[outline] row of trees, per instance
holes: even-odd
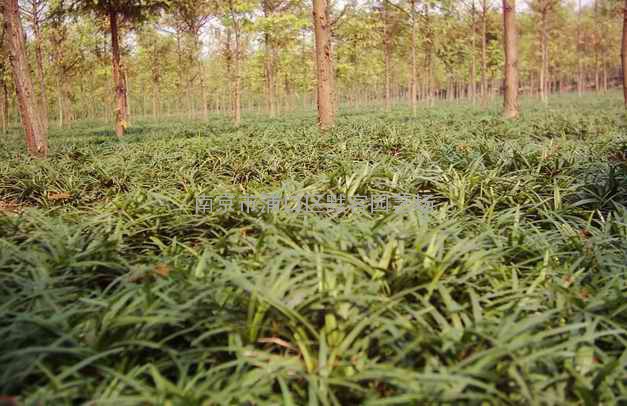
[[[6,129],[14,93],[30,152],[36,156],[46,156],[48,122],[63,126],[78,118],[115,118],[116,134],[122,138],[132,115],[150,115],[157,119],[172,115],[206,119],[211,111],[229,114],[238,126],[243,111],[257,110],[274,117],[279,111],[316,105],[322,130],[333,126],[338,105],[378,105],[388,111],[397,103],[407,103],[415,113],[419,104],[431,106],[436,99],[461,100],[482,104],[503,93],[505,116],[514,117],[518,114],[518,93],[530,94],[547,103],[550,92],[603,90],[624,79],[616,56],[622,51],[623,66],[626,60],[627,31],[623,28],[623,43],[619,44],[620,15],[627,17],[624,6],[611,0],[596,0],[590,5],[570,4],[563,0],[530,0],[517,12],[515,0],[504,0],[501,8],[487,0],[371,0],[366,4],[348,3],[340,9],[326,0],[313,0],[313,5],[297,0],[4,0],[2,7],[4,25],[2,33],[3,52],[0,56],[1,122]]]

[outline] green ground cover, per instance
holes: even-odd
[[[276,404],[420,404],[429,403],[586,405],[627,403],[627,126],[618,97],[557,98],[548,109],[527,105],[520,121],[502,121],[496,109],[485,112],[466,106],[444,106],[420,112],[415,118],[402,109],[387,115],[369,112],[344,112],[335,131],[320,137],[312,116],[292,116],[270,121],[252,117],[234,129],[224,117],[202,122],[136,123],[122,142],[107,128],[86,122],[70,130],[52,130],[50,160],[32,162],[25,153],[20,133],[9,134],[0,148],[0,395],[15,396],[26,404],[167,404],[171,405]],[[195,198],[204,195],[264,193],[373,195],[420,194],[433,196],[435,210],[429,215],[394,213],[195,213]]]

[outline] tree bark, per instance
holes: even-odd
[[[269,31],[264,31],[264,66],[265,80],[266,102],[266,109],[271,118],[276,116],[275,88],[276,90],[275,79],[275,58],[274,39]],[[272,14],[272,10],[268,0],[263,0],[262,4],[264,16],[267,18]]]
[[[428,27],[428,43],[427,43],[425,59],[427,75],[427,93],[428,105],[433,108],[434,104],[434,91],[433,58],[433,41],[434,39],[431,30],[431,22],[429,10],[429,3],[425,2],[423,6],[424,7],[424,11],[426,23]]]
[[[482,0],[482,30],[481,53],[481,100],[483,105],[487,100],[487,35],[487,15],[488,9],[487,0]]]
[[[3,134],[8,134],[8,123],[9,119],[8,114],[9,103],[8,94],[8,90],[6,82],[2,79],[2,95],[0,99],[0,104],[1,108],[0,111],[0,119],[2,122],[2,130]]]
[[[388,17],[388,8],[387,1],[383,1],[381,7],[383,27],[383,40],[384,62],[384,74],[385,86],[384,91],[385,109],[386,113],[391,111],[391,69],[390,65],[391,59],[391,41],[388,24],[389,24]]]
[[[548,94],[549,90],[547,86],[548,82],[548,55],[547,32],[547,22],[548,6],[547,0],[543,0],[541,6],[541,27],[540,40],[541,56],[540,79],[540,92],[541,100],[544,104],[548,104]]]
[[[627,108],[627,0],[625,0],[623,11],[623,28],[621,50],[622,73],[623,85],[623,91],[625,108]]]
[[[471,28],[472,32],[471,37],[471,65],[470,80],[469,95],[473,104],[477,103],[476,102],[476,58],[475,54],[476,40],[476,13],[475,4],[474,0],[473,0],[471,7]]]
[[[417,50],[416,15],[416,0],[410,0],[411,12],[412,31],[411,36],[411,50],[412,54],[411,59],[411,78],[410,93],[412,112],[415,117],[417,110],[417,59],[416,54]]]
[[[47,96],[43,58],[42,38],[41,37],[40,3],[37,1],[32,1],[32,8],[31,10],[33,26],[33,32],[35,40],[35,54],[37,79],[39,83],[40,95],[40,108],[42,123],[46,132],[48,129],[48,100]]]
[[[152,111],[154,120],[158,120],[161,115],[161,86],[160,81],[161,77],[160,66],[161,65],[157,64],[153,67],[152,84],[152,89],[153,93],[152,102]]]
[[[581,6],[581,0],[578,0],[577,19],[577,24],[576,39],[577,43],[576,47],[577,65],[577,87],[578,95],[582,96],[584,88],[583,77],[583,68],[582,70],[583,57],[581,54]]]
[[[109,14],[111,33],[112,65],[112,73],[115,90],[116,107],[115,112],[116,121],[115,125],[115,129],[117,137],[120,138],[124,136],[124,133],[128,125],[127,122],[126,101],[125,96],[126,92],[123,78],[121,72],[119,41],[118,12],[112,8],[109,9]]]
[[[334,126],[335,122],[334,81],[333,60],[331,42],[331,30],[327,0],[313,0],[313,8],[312,12],[314,27],[317,80],[317,94],[318,124],[320,129],[324,131]]]
[[[269,34],[265,34],[265,52],[264,65],[266,84],[265,82],[266,90],[266,109],[271,118],[276,116],[276,110],[275,91],[276,87],[275,82],[275,64],[274,51]]]
[[[75,117],[74,118],[74,113],[72,109],[71,98],[71,90],[70,83],[62,77],[61,89],[62,93],[63,110],[63,114],[65,118],[65,122],[69,124],[74,121]]]
[[[127,125],[130,125],[131,111],[130,99],[129,90],[130,88],[128,82],[128,77],[127,68],[124,66],[122,66],[122,74],[125,92],[124,90],[124,100],[125,104],[124,106],[126,117]]]
[[[48,134],[43,122],[39,108],[33,89],[33,83],[30,74],[30,70],[26,56],[24,40],[24,33],[19,15],[18,0],[6,0],[2,8],[5,26],[5,39],[8,50],[15,83],[22,125],[24,129],[28,151],[34,158],[47,158],[48,148]]]
[[[202,76],[200,82],[201,90],[202,102],[203,120],[208,120],[209,117],[208,102],[209,104],[207,90],[207,86],[203,77]]]
[[[504,41],[505,59],[504,117],[509,118],[513,118],[517,117],[519,113],[518,98],[518,45],[517,30],[515,16],[515,0],[503,0]]]
[[[240,38],[241,34],[240,29],[239,22],[236,22],[235,27],[235,47],[234,70],[234,74],[235,76],[233,93],[234,103],[234,122],[235,126],[239,126],[241,123],[241,75],[240,71],[241,53],[241,49]]]

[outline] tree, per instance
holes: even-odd
[[[380,11],[382,26],[382,40],[384,60],[384,77],[385,81],[384,92],[385,108],[386,112],[391,112],[391,90],[390,86],[391,76],[391,63],[392,43],[391,28],[389,4],[387,0],[382,0],[381,4],[378,8],[379,13]]]
[[[227,28],[228,47],[229,53],[232,58],[231,80],[232,87],[231,88],[233,118],[235,126],[239,126],[241,122],[241,102],[242,62],[242,36],[244,25],[247,21],[246,14],[249,13],[252,6],[248,0],[222,0],[220,4],[223,15],[223,23]],[[232,30],[234,39],[232,54],[230,50],[231,44],[230,33]]]
[[[143,67],[148,65],[152,96],[152,115],[155,120],[159,119],[161,115],[162,102],[161,98],[162,88],[162,82],[164,74],[164,67],[174,47],[172,39],[160,34],[153,27],[149,26],[139,31],[138,42],[140,46],[139,62]]]
[[[115,111],[116,118],[115,127],[116,134],[119,138],[123,137],[125,131],[128,126],[128,110],[126,95],[127,91],[121,64],[120,41],[120,25],[121,21],[142,22],[151,15],[155,14],[169,5],[169,1],[165,0],[74,0],[71,4],[70,9],[76,11],[93,12],[99,16],[108,19],[110,27],[111,41],[112,74],[115,91],[116,106]]]
[[[623,25],[622,38],[621,51],[622,73],[623,88],[624,102],[626,109],[627,107],[627,0],[625,2],[623,9]]]
[[[410,0],[411,31],[411,70],[410,93],[412,112],[415,117],[417,110],[417,58],[416,54],[417,50],[417,41],[416,12],[416,0]]]
[[[486,103],[487,93],[487,22],[490,5],[488,4],[488,0],[482,0],[481,15],[481,83],[481,99],[482,103]]]
[[[559,1],[560,0],[536,0],[531,3],[531,7],[539,17],[539,33],[541,60],[539,72],[540,90],[540,98],[545,104],[548,103],[549,83],[550,83],[549,76],[549,19],[553,13],[555,8]]]
[[[519,85],[518,80],[518,43],[515,15],[515,0],[503,0],[504,41],[505,59],[505,70],[504,74],[505,78],[504,83],[505,87],[504,92],[504,116],[507,118],[513,118],[517,117],[519,113],[518,100],[518,89]]]
[[[43,125],[47,131],[48,125],[48,102],[45,77],[43,48],[42,25],[44,18],[44,14],[46,7],[46,0],[28,0],[29,6],[21,11],[26,14],[29,21],[30,21],[35,43],[35,58],[36,74],[40,92],[39,97],[39,102]]]
[[[294,0],[261,0],[261,6],[262,16],[256,20],[256,30],[261,32],[263,47],[263,68],[265,107],[271,117],[275,116],[278,108],[277,95],[277,76],[279,72],[280,52],[294,43],[301,29],[309,25],[310,20],[306,19],[302,12],[302,3]]]
[[[318,125],[321,130],[326,130],[335,125],[335,104],[334,100],[335,96],[334,91],[335,73],[333,69],[333,58],[331,40],[331,36],[332,24],[330,20],[329,8],[327,0],[313,0],[313,8],[312,12],[314,27],[317,81],[317,93]]]
[[[212,16],[217,11],[213,9],[211,2],[203,0],[176,0],[172,9],[172,15],[170,19],[170,24],[174,29],[177,42],[177,50],[179,53],[179,86],[183,88],[183,82],[185,82],[186,94],[186,99],[188,102],[188,112],[191,119],[194,115],[194,104],[193,91],[196,81],[200,79],[200,87],[204,96],[205,93],[203,75],[200,64],[199,56],[202,46],[200,37],[202,29],[206,26]],[[203,114],[206,118],[206,100],[203,96]]]
[[[34,158],[47,158],[48,150],[48,140],[47,131],[42,119],[42,115],[34,93],[29,64],[26,56],[25,45],[25,37],[20,18],[18,0],[6,0],[1,7],[5,26],[5,37],[6,47],[9,52],[9,57],[16,89],[22,125],[25,132],[28,151]]]
[[[10,70],[8,66],[8,56],[6,55],[3,47],[0,53],[0,92],[1,90],[0,99],[0,118],[2,133],[6,134],[8,131],[8,107],[9,102],[8,97],[8,87],[7,83],[9,80]],[[4,44],[5,34],[4,24],[0,24],[0,44]]]

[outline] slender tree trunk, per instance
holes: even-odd
[[[61,88],[62,91],[63,113],[67,125],[75,120],[75,116],[72,108],[71,97],[71,90],[69,81],[65,80],[64,81],[62,77]],[[92,117],[95,116],[95,110],[92,110]]]
[[[45,78],[43,53],[41,33],[40,9],[39,8],[40,5],[38,1],[33,1],[31,10],[33,25],[33,32],[35,40],[35,49],[36,71],[40,92],[40,105],[41,119],[45,130],[48,131],[48,103]]]
[[[5,39],[9,54],[18,100],[21,119],[25,134],[28,151],[34,158],[47,158],[48,148],[48,135],[42,119],[37,100],[34,94],[32,81],[24,44],[25,38],[19,14],[18,0],[6,0],[2,8],[5,26]]]
[[[607,56],[605,56],[603,63],[603,92],[606,93],[607,93],[608,89],[608,69]]]
[[[181,45],[181,33],[177,28],[176,33],[176,43],[177,65],[176,64],[177,81],[176,85],[178,96],[180,97],[184,97],[184,89],[183,91],[184,83],[184,74],[182,69],[183,63],[183,53]],[[182,106],[180,105],[183,103],[176,103],[176,112],[180,114]],[[229,42],[229,48],[230,46],[230,40]]]
[[[504,41],[505,57],[505,73],[504,114],[505,118],[513,118],[517,117],[519,113],[518,98],[518,44],[517,31],[515,15],[515,0],[503,0]]]
[[[204,79],[202,77],[200,82],[202,95],[202,102],[203,120],[208,120],[209,114],[209,109],[208,104],[209,104],[207,91],[207,87]]]
[[[58,127],[63,129],[64,125],[64,119],[63,90],[61,86],[62,75],[58,75],[57,78],[57,90],[58,112]]]
[[[429,42],[426,48],[426,54],[425,59],[427,75],[427,92],[428,104],[431,108],[434,106],[434,100],[435,96],[434,87],[435,87],[433,71],[433,41],[434,39],[431,30],[431,22],[429,10],[429,3],[423,3],[424,10],[426,23],[428,27],[428,36]]]
[[[601,37],[601,31],[599,30],[596,24],[593,32],[594,34],[594,65],[595,73],[594,71],[595,79],[595,92],[599,92],[600,88],[599,61],[599,52],[601,48],[602,44]],[[594,2],[594,21],[598,21],[598,1],[596,0]]]
[[[115,90],[115,98],[116,102],[115,115],[115,129],[117,137],[120,138],[124,136],[124,133],[128,125],[127,121],[126,102],[125,98],[126,92],[124,84],[124,80],[121,71],[119,40],[118,16],[117,11],[111,8],[109,10],[109,14],[111,33],[112,67],[112,73]]]
[[[158,110],[159,108],[160,100],[159,92],[160,94],[159,86],[157,83],[153,82],[153,89],[152,106],[152,110],[153,120],[157,120],[159,116]]]
[[[307,92],[306,85],[309,81],[307,65],[306,63],[303,63],[302,77],[303,81],[303,90],[302,88],[303,96],[303,111],[307,111]],[[306,61],[307,59],[305,43],[306,38],[305,35],[305,30],[302,33],[301,49],[301,53],[302,61]]]
[[[487,17],[488,9],[487,0],[482,0],[482,17],[481,52],[481,98],[482,104],[485,104],[487,100],[487,33]]]
[[[335,122],[334,80],[333,59],[331,41],[331,30],[327,0],[313,0],[313,8],[312,12],[314,28],[316,60],[317,82],[317,92],[318,124],[320,129],[324,131],[334,126]]]
[[[124,101],[125,105],[124,106],[126,117],[127,125],[130,125],[131,110],[130,99],[130,88],[128,82],[128,75],[127,70],[125,66],[122,66],[123,77],[124,89],[125,89],[124,96]]]
[[[584,81],[582,65],[583,63],[583,55],[581,55],[581,7],[581,0],[578,0],[577,19],[577,24],[576,39],[577,43],[576,45],[577,67],[577,91],[579,96],[583,96],[584,85],[583,81]]]
[[[152,111],[154,120],[158,120],[161,115],[161,65],[159,60],[160,56],[159,56],[156,44],[153,50],[153,56],[154,60],[152,70],[152,89],[153,93],[152,102]]]
[[[417,110],[417,59],[416,55],[417,49],[417,40],[416,17],[416,0],[411,0],[410,4],[411,8],[412,35],[411,40],[411,50],[412,54],[411,61],[412,64],[411,69],[411,78],[410,93],[412,112],[415,117]]]
[[[235,76],[233,92],[234,106],[234,122],[235,126],[239,127],[241,123],[241,74],[240,70],[241,54],[241,50],[240,37],[241,35],[239,22],[236,22],[235,27],[235,47],[234,70],[234,76]]]
[[[476,57],[475,53],[476,47],[476,11],[475,4],[474,0],[473,0],[471,8],[471,28],[472,32],[471,37],[471,65],[470,80],[469,95],[473,104],[477,103],[476,102]]]
[[[275,88],[275,61],[274,40],[270,32],[266,31],[264,34],[264,62],[265,80],[266,102],[266,109],[271,118],[276,116]],[[268,0],[263,0],[262,4],[264,16],[267,18],[271,16],[272,10]]]
[[[391,109],[391,65],[390,67],[391,59],[391,41],[388,24],[388,6],[386,1],[383,1],[382,5],[383,35],[384,66],[384,73],[385,87],[384,91],[385,105],[385,111],[390,113]]]
[[[0,79],[1,84],[2,94],[0,98],[0,118],[2,125],[2,133],[7,135],[8,131],[8,91],[6,83],[4,79]]]
[[[541,49],[540,86],[541,101],[545,104],[549,103],[548,102],[548,72],[547,27],[547,17],[548,9],[547,11],[548,4],[547,6],[546,0],[542,2],[541,19],[541,31],[540,35]]]
[[[266,108],[271,117],[276,117],[276,100],[275,91],[276,87],[275,82],[275,62],[273,45],[271,43],[270,34],[266,33],[265,36],[265,55],[264,62],[265,66],[266,92]]]
[[[622,73],[623,85],[623,91],[625,108],[627,108],[627,0],[625,0],[623,11],[623,28],[621,50]]]
[[[225,52],[225,60],[227,77],[229,78],[230,82],[227,89],[225,90],[225,94],[223,106],[227,106],[228,104],[228,109],[224,109],[223,111],[228,111],[228,114],[232,116],[234,111],[233,86],[234,78],[232,43],[232,32],[230,28],[226,28],[226,38],[225,43],[226,47]]]

